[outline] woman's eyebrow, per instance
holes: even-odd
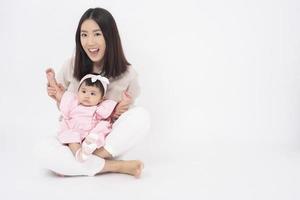
[[[97,32],[100,31],[101,33],[101,30],[99,29],[94,29],[93,32]],[[85,32],[85,33],[89,31],[83,30],[81,30],[81,32]]]
[[[96,29],[92,31],[95,32],[101,31],[100,32],[102,31],[100,29]]]

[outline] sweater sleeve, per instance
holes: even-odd
[[[132,79],[129,83],[127,90],[128,93],[132,98],[134,101],[140,94],[140,86],[138,80],[138,76],[136,72],[135,72]]]

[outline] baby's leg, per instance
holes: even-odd
[[[83,143],[81,147],[81,145],[77,146],[72,146],[72,149],[70,145],[69,148],[70,148],[72,152],[75,157],[76,160],[80,162],[84,162],[89,159],[89,158],[92,153],[91,153],[85,149],[87,148]]]
[[[73,148],[76,149],[75,156],[76,160],[80,161],[78,162],[83,162],[87,160],[93,153],[96,149],[102,147],[104,144],[105,135],[103,133],[99,133],[93,132],[88,135],[82,143],[81,147],[74,146]]]
[[[81,145],[78,143],[71,143],[67,145],[69,146],[69,147],[74,156],[75,156],[77,151],[81,148]]]
[[[99,121],[95,128],[92,129],[89,134],[85,139],[82,144],[83,151],[88,154],[92,154],[95,150],[100,148],[101,147],[105,144],[105,139],[106,135],[111,131],[110,125],[111,126],[110,122],[103,120],[105,121]]]
[[[92,154],[96,149],[102,147],[104,145],[104,141],[105,137],[102,133],[97,133],[93,132],[95,133],[90,133],[85,139],[82,144],[82,149],[83,153],[87,154],[88,155]]]

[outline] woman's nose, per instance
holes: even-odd
[[[87,42],[88,45],[93,45],[95,40],[94,41],[94,37],[93,36],[89,36],[91,37],[88,37]]]

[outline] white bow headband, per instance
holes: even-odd
[[[81,85],[83,81],[89,78],[91,78],[91,80],[93,83],[97,81],[98,80],[100,81],[104,89],[104,93],[106,93],[107,87],[108,83],[109,85],[109,80],[107,78],[100,75],[88,74],[84,76],[80,81],[79,85]]]

